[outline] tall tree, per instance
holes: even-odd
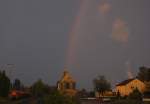
[[[140,80],[145,81],[150,81],[150,68],[144,67],[145,66],[141,67],[140,66],[139,71],[137,76]]]
[[[7,97],[10,89],[11,83],[10,84],[10,79],[6,76],[5,71],[0,71],[0,96],[5,97]]]
[[[103,97],[103,95],[106,91],[110,90],[111,87],[109,82],[108,82],[104,76],[99,76],[93,80],[94,86],[94,90],[99,93],[99,98],[101,94]]]
[[[32,92],[34,96],[38,97],[43,96],[43,95],[48,93],[48,86],[46,84],[45,85],[41,79],[39,80],[32,85]]]

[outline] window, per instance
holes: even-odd
[[[65,83],[65,89],[70,89],[70,84],[69,83]]]
[[[131,85],[131,89],[134,89],[133,85],[132,87]]]

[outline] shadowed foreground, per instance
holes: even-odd
[[[105,102],[101,103],[97,100],[81,100],[81,104],[111,104],[109,102]]]

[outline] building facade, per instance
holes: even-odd
[[[131,92],[132,94],[133,90],[137,89],[142,93],[145,91],[146,87],[144,83],[145,82],[143,82],[136,78],[132,79],[129,79],[122,82],[116,85],[115,93],[116,91],[116,93],[120,93],[121,96],[128,96]]]
[[[57,87],[58,91],[59,91],[64,94],[71,96],[75,96],[77,92],[76,87],[76,82],[71,76],[68,71],[64,71],[62,77],[61,78],[57,83]]]

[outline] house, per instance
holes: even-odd
[[[68,71],[64,71],[62,77],[61,78],[57,83],[57,88],[59,92],[60,90],[60,92],[70,96],[75,96],[77,92],[76,87],[76,82],[69,73]]]
[[[118,93],[119,92],[121,96],[128,96],[131,92],[132,94],[133,90],[137,89],[136,88],[142,93],[145,91],[146,87],[145,83],[136,78],[132,78],[134,79],[130,79],[123,81],[120,83],[116,85],[115,92]]]

